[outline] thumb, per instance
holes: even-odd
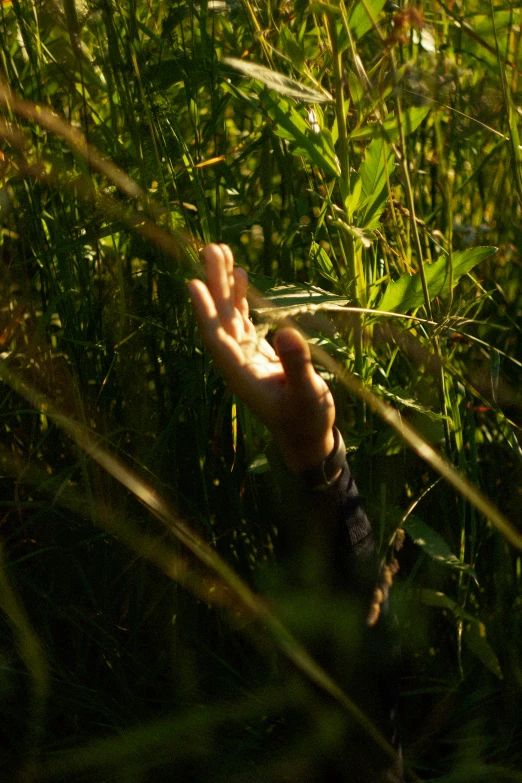
[[[310,350],[307,343],[297,330],[290,328],[284,328],[277,333],[275,337],[275,348],[284,370],[289,386],[302,388],[303,383],[311,382],[316,374],[312,364]]]

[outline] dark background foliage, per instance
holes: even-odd
[[[184,284],[197,271],[197,249],[208,241],[225,241],[275,307],[258,325],[269,330],[283,309],[275,285],[286,284],[293,314],[312,339],[399,413],[511,521],[514,541],[521,525],[520,262],[522,178],[519,132],[520,8],[516,3],[424,2],[407,8],[378,0],[336,4],[238,0],[146,4],[113,0],[13,2],[1,3],[0,285],[2,549],[0,667],[4,779],[109,781],[198,780],[306,780],[304,769],[334,746],[343,714],[277,657],[280,639],[209,591],[208,572],[175,536],[138,501],[144,481],[244,580],[237,593],[240,604],[248,584],[259,589],[277,548],[276,497],[265,455],[267,433],[225,386],[202,349]],[[404,647],[402,722],[407,773],[444,781],[520,780],[521,558],[490,520],[407,447],[398,434],[324,369],[335,393],[340,428],[385,561],[393,559],[395,530],[407,531],[392,596]],[[69,437],[49,406],[80,424],[120,461],[127,488],[110,476],[81,441]],[[301,639],[325,618],[304,593],[292,607],[272,607]],[[188,562],[191,580],[172,578],[167,562]],[[419,282],[438,263],[442,282]],[[271,80],[258,65],[298,83]],[[301,732],[291,732],[296,713],[305,717]]]

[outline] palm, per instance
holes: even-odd
[[[247,298],[247,276],[243,269],[234,268],[231,251],[225,246],[213,246],[206,248],[204,255],[207,277],[207,286],[198,280],[190,281],[190,292],[204,343],[234,392],[238,394],[271,430],[292,464],[294,450],[302,459],[303,449],[315,461],[318,453],[326,450],[325,439],[329,439],[335,416],[333,399],[326,384],[315,372],[311,363],[308,346],[296,330],[286,329],[276,335],[277,353],[267,341],[259,338],[249,316]]]

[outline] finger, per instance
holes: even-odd
[[[195,315],[197,320],[200,333],[205,346],[217,364],[227,377],[241,370],[245,362],[243,353],[236,340],[229,335],[222,326],[221,319],[216,307],[215,301],[207,286],[200,279],[193,279],[187,284]]]
[[[233,254],[229,246],[225,244],[218,245],[222,251],[225,263],[225,267],[229,285],[230,293],[230,300],[233,304],[234,308],[233,318],[227,330],[240,343],[244,340],[247,324],[238,309],[236,303],[236,286],[234,270],[234,259]]]
[[[213,320],[219,317],[216,308],[214,300],[207,287],[204,282],[198,279],[192,279],[187,284],[188,289],[193,309],[199,324],[205,320],[209,319]]]
[[[234,270],[234,258],[231,250],[229,246],[223,243],[222,242],[219,246],[222,251],[224,258],[225,262],[225,266],[231,294],[232,301],[234,301],[234,289],[235,285]]]
[[[254,339],[256,336],[255,328],[249,316],[249,307],[247,298],[248,280],[248,275],[246,271],[240,267],[235,267],[233,271],[235,283],[234,288],[234,293],[235,307],[242,321],[242,329],[243,335],[249,339]]]
[[[217,312],[224,328],[230,333],[232,332],[232,323],[234,316],[234,303],[230,287],[230,279],[227,267],[228,262],[222,247],[215,244],[211,244],[206,246],[202,252],[202,256],[204,260],[206,269],[208,289],[214,301]]]
[[[225,265],[225,271],[228,281],[230,305],[233,310],[232,320],[230,324],[230,328],[226,329],[239,341],[243,336],[243,328],[242,319],[237,317],[235,306],[235,290],[234,267],[234,258],[230,246],[220,242],[219,247],[222,251]]]
[[[288,385],[292,389],[301,392],[306,391],[310,384],[313,384],[316,378],[316,374],[312,364],[310,350],[307,343],[297,330],[290,328],[284,328],[277,333],[275,339],[275,347],[284,371]]]
[[[207,287],[202,281],[195,279],[188,283],[188,288],[204,345],[212,357],[216,366],[223,374],[231,389],[243,399],[255,410],[260,411],[263,394],[251,365],[246,358],[243,351],[236,341],[223,327],[212,296]]]
[[[268,399],[259,379],[265,375],[258,371],[260,363],[245,355],[244,350],[230,334],[226,332],[223,326],[213,298],[207,286],[200,280],[195,279],[188,282],[188,288],[204,345],[212,357],[216,366],[223,374],[231,390],[244,400],[261,418],[269,418],[266,412]]]
[[[240,267],[236,267],[233,271],[235,284],[234,287],[234,294],[235,306],[244,319],[249,319],[249,308],[247,299],[248,277],[247,271]]]

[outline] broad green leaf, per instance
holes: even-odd
[[[405,274],[396,281],[389,284],[378,306],[379,310],[403,313],[416,308],[424,304],[424,299],[420,274],[413,275]],[[449,292],[450,269],[447,257],[434,263],[424,265],[430,300],[438,296],[446,296]],[[453,257],[453,286],[455,286],[460,278],[483,260],[497,251],[496,247],[476,247],[464,251],[454,252]]]
[[[349,16],[349,23],[351,32],[354,40],[357,40],[372,28],[374,21],[376,21],[385,4],[385,0],[362,0],[355,5]]]
[[[304,66],[305,58],[302,46],[298,42],[293,34],[286,24],[281,24],[279,31],[282,52],[283,51],[293,64],[297,71],[301,72]]]
[[[422,603],[427,606],[444,609],[452,613],[459,611],[461,611],[456,601],[440,591],[436,591],[431,589],[422,589],[420,595]]]
[[[396,117],[391,113],[383,123],[379,122],[375,122],[353,131],[350,135],[350,140],[378,138],[383,137],[392,142],[398,141],[399,135]],[[403,112],[401,118],[405,134],[407,135],[417,129],[430,111],[431,106],[427,106],[411,107]]]
[[[346,197],[345,202],[345,209],[348,215],[352,215],[357,209],[360,203],[363,185],[361,177],[357,177],[353,186],[350,194]]]
[[[338,281],[337,275],[333,267],[331,259],[321,245],[314,241],[312,241],[310,249],[309,258],[311,266],[318,267],[319,271],[325,278],[334,282]]]
[[[476,575],[473,569],[470,565],[460,562],[458,558],[452,552],[448,545],[440,535],[422,520],[414,516],[410,516],[403,524],[404,529],[412,539],[416,545],[420,547],[430,558],[441,564],[460,571],[466,571],[476,582]]]
[[[336,309],[347,304],[349,300],[345,297],[338,296],[312,285],[296,284],[289,284],[275,287],[266,291],[264,295],[270,302],[270,306],[255,308],[258,315],[282,318],[305,312],[312,312],[322,309]]]
[[[371,232],[358,227],[349,225],[345,222],[340,220],[333,220],[331,224],[341,229],[345,234],[358,242],[360,242],[364,248],[369,248],[375,239],[375,235]]]
[[[267,291],[273,288],[276,281],[271,277],[257,273],[249,271],[248,276],[249,282],[259,291],[264,295]]]
[[[264,91],[261,96],[262,102],[272,119],[277,123],[276,134],[294,143],[293,154],[301,155],[307,159],[332,178],[340,176],[340,166],[334,151],[330,135],[322,133],[314,133],[294,106],[283,99],[274,100],[268,92]]]
[[[348,18],[348,23],[350,30],[350,34],[354,41],[358,41],[366,33],[372,28],[383,8],[386,0],[360,0],[360,2],[355,4]],[[338,7],[326,3],[316,2],[311,4],[310,9],[311,13],[318,14],[325,14],[334,19],[338,19],[342,18],[342,13]],[[340,50],[346,49],[349,45],[350,38],[347,31],[343,25],[339,39]]]
[[[487,640],[485,625],[480,621],[476,620],[464,624],[464,640],[467,646],[483,664],[485,667],[500,679],[503,680],[503,675],[497,655]]]
[[[249,77],[261,82],[270,89],[286,96],[291,97],[304,103],[320,103],[333,101],[332,96],[325,91],[320,91],[306,86],[287,76],[255,63],[234,58],[225,57],[222,61]]]
[[[386,147],[384,139],[375,139],[368,147],[365,153],[365,157],[359,169],[359,173],[362,180],[362,188],[365,199],[369,199],[376,194],[380,193],[382,187],[386,185],[386,168],[391,172],[390,161],[393,163],[393,153]]]
[[[441,421],[445,419],[449,419],[449,417],[443,414],[434,412],[430,409],[423,406],[416,400],[405,396],[405,391],[400,387],[395,387],[388,389],[378,384],[374,384],[372,388],[379,394],[389,399],[395,403],[412,409],[426,416],[433,421]]]
[[[359,169],[362,186],[362,199],[359,205],[360,215],[359,225],[363,227],[376,227],[387,198],[387,177],[391,176],[394,165],[394,155],[385,140],[381,138],[373,140],[366,150],[365,158]]]
[[[337,160],[334,143],[331,131],[327,128],[323,128],[320,132],[321,139],[321,143],[324,148],[328,150],[332,159]],[[316,138],[319,134],[316,133]]]
[[[322,155],[319,153],[321,152],[318,148],[310,149],[310,145],[308,144],[304,147],[296,146],[291,151],[294,155],[303,157],[319,167],[325,172],[331,176],[339,177],[340,173],[333,165],[328,156]]]
[[[478,619],[474,617],[464,610],[452,599],[441,592],[425,588],[421,592],[421,600],[426,605],[447,610],[452,617],[463,622],[464,626],[464,640],[468,648],[484,665],[488,669],[500,679],[504,679],[497,655],[487,640],[485,625]]]

